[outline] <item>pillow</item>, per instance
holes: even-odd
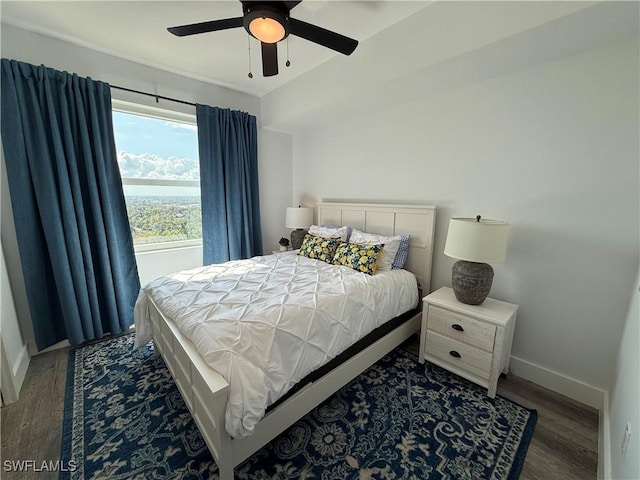
[[[339,237],[343,242],[347,242],[350,232],[350,227],[344,226],[338,227],[331,225],[311,225],[308,232],[312,235],[327,238],[334,238]]]
[[[365,244],[384,244],[384,249],[378,262],[377,271],[388,271],[392,269],[392,265],[394,261],[401,242],[401,235],[391,236],[387,236],[367,233],[354,229],[353,230],[350,237],[350,243]]]
[[[400,269],[404,268],[408,255],[409,251],[409,247],[410,235],[400,235],[401,239],[399,247],[392,265],[392,269]]]
[[[341,242],[338,247],[333,258],[333,264],[345,266],[358,271],[371,275],[375,273],[379,259],[379,254],[384,249],[382,244],[358,244]]]
[[[336,249],[341,241],[340,238],[326,238],[312,235],[307,233],[304,238],[301,246],[298,255],[320,260],[330,263],[332,262]]]

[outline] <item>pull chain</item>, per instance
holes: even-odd
[[[288,67],[292,64],[291,63],[289,60],[289,38],[287,35],[286,43],[287,53],[287,57],[286,64],[285,62],[286,67]]]
[[[249,71],[248,76],[250,79],[253,78],[253,75],[251,71],[251,46],[250,35],[247,36],[248,40],[248,51]]]

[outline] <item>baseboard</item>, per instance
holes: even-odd
[[[0,359],[2,363],[0,388],[2,389],[2,402],[4,406],[12,403],[18,401],[22,385],[24,381],[30,360],[27,346],[23,345],[18,357],[14,362],[10,362],[7,356],[4,344],[2,342],[0,355]]]
[[[23,344],[23,347],[17,359],[12,367],[12,374],[15,386],[18,393],[20,392],[23,383],[26,375],[30,360],[27,346]]]
[[[67,340],[63,340],[55,344],[37,352],[37,354],[47,353],[56,350],[68,347],[72,344]]]
[[[598,480],[609,480],[611,477],[611,452],[610,429],[609,406],[608,392],[604,392],[603,407],[600,411],[599,420],[598,445],[598,467],[597,476]]]
[[[596,409],[602,410],[604,406],[606,392],[598,388],[578,380],[517,357],[512,356],[510,360],[509,368],[514,375],[531,381],[539,385]]]

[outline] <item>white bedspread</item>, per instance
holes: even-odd
[[[165,317],[173,321],[184,335],[190,339],[209,366],[222,375],[229,384],[229,399],[226,414],[226,429],[233,438],[240,438],[251,434],[268,406],[287,392],[293,385],[380,325],[417,305],[418,295],[415,277],[408,271],[394,270],[372,276],[341,266],[336,266],[290,253],[283,253],[187,270],[153,280],[142,288],[135,308],[136,346],[143,345],[151,339],[151,329],[147,311],[148,296],[152,298]]]

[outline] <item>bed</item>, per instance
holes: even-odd
[[[195,344],[182,332],[202,327],[197,319],[189,324],[179,323],[182,330],[172,321],[173,313],[164,303],[162,295],[151,296],[141,293],[144,300],[137,305],[136,326],[147,325],[156,349],[163,357],[219,469],[221,480],[232,480],[234,468],[312,409],[418,330],[420,326],[420,311],[413,310],[398,319],[372,342],[366,342],[364,347],[356,349],[350,348],[331,362],[331,370],[325,369],[310,382],[305,381],[296,385],[287,395],[279,396],[264,416],[250,425],[250,435],[240,434],[236,423],[230,423],[229,411],[233,411],[236,404],[236,381],[230,386],[223,375],[209,365],[224,365],[211,362],[211,354],[202,350],[199,340],[201,334],[190,332]],[[410,234],[409,254],[404,268],[415,276],[420,290],[424,295],[430,291],[431,265],[435,219],[435,207],[420,205],[391,205],[325,202],[317,204],[317,224],[347,225],[364,232],[387,235]],[[294,254],[286,253],[256,259],[248,263],[252,269],[264,269],[280,263],[287,269],[294,264],[309,268],[318,260],[292,261]],[[198,294],[201,288],[195,283],[183,282]],[[366,278],[365,274],[353,272],[348,278]],[[144,338],[145,334],[143,326],[136,334]],[[163,297],[174,295],[171,290],[167,290]],[[235,268],[236,264],[230,264],[220,268]],[[350,322],[358,320],[350,313]],[[340,318],[336,318],[336,328],[340,326]],[[232,375],[224,374],[227,378],[240,378]],[[394,272],[399,277],[407,272]],[[384,290],[387,286],[375,287]],[[383,327],[373,329],[379,332]],[[306,352],[302,358],[309,356]]]

